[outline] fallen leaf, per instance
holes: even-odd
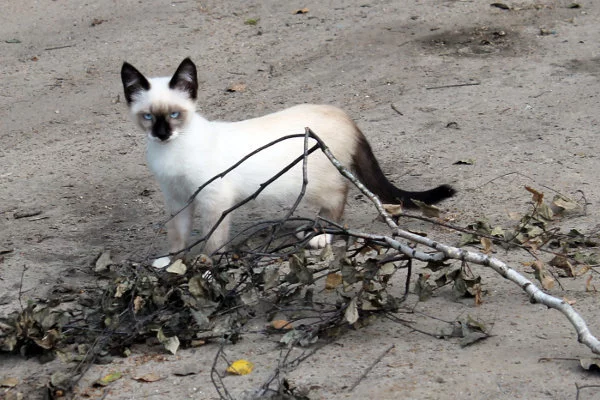
[[[415,289],[414,287],[415,294],[419,297],[419,301],[424,301],[428,299],[432,296],[433,292],[433,286],[427,281],[431,275],[429,274],[419,274],[419,278],[415,284]]]
[[[172,273],[179,275],[183,275],[186,273],[187,269],[186,265],[185,265],[181,259],[178,259],[170,265],[166,270],[167,272]]]
[[[170,352],[175,355],[179,347],[180,343],[180,342],[177,336],[168,337],[163,333],[162,328],[158,330],[157,334],[157,338],[160,343],[163,344],[164,348]]]
[[[554,267],[559,269],[559,274],[565,277],[574,277],[576,274],[575,270],[573,266],[566,257],[561,255],[557,255],[547,263]]]
[[[586,370],[591,370],[595,369],[596,370],[600,370],[600,359],[596,358],[584,358],[580,359],[580,366]]]
[[[110,257],[110,250],[105,250],[100,255],[96,261],[96,265],[94,269],[94,272],[103,272],[108,271],[109,266],[114,264]]]
[[[502,3],[494,2],[496,3],[491,3],[490,6],[498,8],[505,10],[510,10],[510,7],[507,5],[503,3]]]
[[[536,278],[541,284],[543,289],[548,290],[552,289],[554,286],[555,280],[545,268],[543,262],[539,260],[537,260],[531,263],[532,268],[534,268],[534,274]]]
[[[94,382],[94,386],[106,386],[122,377],[122,373],[118,371],[111,371],[106,375],[99,379]]]
[[[22,42],[18,39],[10,39],[3,41],[8,44],[18,44]]]
[[[402,205],[398,204],[383,204],[383,207],[386,212],[391,216],[398,216],[403,215],[403,209]]]
[[[544,194],[528,186],[525,186],[525,189],[531,193],[532,193],[532,201],[538,205],[542,203],[543,201]]]
[[[242,359],[235,361],[228,367],[226,371],[231,374],[238,375],[246,375],[252,372],[253,368],[254,368],[254,364],[247,360]]]
[[[353,324],[359,319],[357,297],[354,297],[349,303],[345,311],[344,316],[347,322],[352,325]]]
[[[241,83],[236,83],[229,85],[226,89],[227,92],[243,92],[246,90],[247,86],[245,83],[243,83],[239,82]]]
[[[133,379],[137,381],[148,382],[155,382],[162,379],[158,374],[152,372],[141,376],[132,377],[134,378]]]
[[[195,363],[188,363],[181,365],[178,366],[173,372],[174,375],[181,376],[185,376],[190,375],[197,374],[202,371],[201,370],[201,365],[197,363],[193,362]]]
[[[486,254],[490,254],[492,251],[492,242],[489,238],[485,237],[481,237],[480,241],[483,247],[483,252]]]
[[[325,288],[329,290],[335,289],[335,288],[341,284],[342,284],[343,278],[341,274],[337,273],[329,273],[327,276],[325,284]]]
[[[134,299],[133,303],[134,305],[134,313],[136,313],[140,311],[143,307],[145,303],[144,299],[140,296],[136,296]]]
[[[412,202],[416,205],[417,205],[420,210],[424,216],[432,218],[437,218],[440,216],[440,212],[441,210],[437,207],[430,205],[427,204],[421,201],[413,199],[411,199]]]
[[[8,377],[1,380],[0,381],[0,387],[15,387],[17,384],[18,386],[19,380],[16,378],[12,377]]]
[[[270,326],[275,329],[280,330],[286,330],[293,329],[292,323],[288,322],[290,321],[278,319],[280,320],[275,320],[271,321]]]
[[[475,159],[462,159],[453,163],[453,165],[474,165],[475,163]]]
[[[293,14],[305,14],[309,12],[309,9],[307,8],[301,8],[303,9],[298,9],[293,12]]]
[[[575,304],[576,304],[577,301],[575,300],[569,299],[565,297],[563,297],[563,301],[569,305],[571,305],[571,306]]]
[[[257,24],[260,19],[261,18],[251,18],[244,21],[245,26],[246,25],[248,25],[252,26],[257,25]]]
[[[585,290],[588,292],[595,292],[597,291],[594,284],[593,286],[591,283],[591,282],[593,278],[592,274],[591,276],[590,274],[586,280]]]

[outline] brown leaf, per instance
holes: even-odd
[[[240,83],[236,83],[232,84],[226,88],[226,91],[229,92],[243,92],[246,90],[247,86],[245,83],[239,82]]]
[[[155,382],[162,379],[162,377],[157,374],[153,372],[140,376],[133,377],[134,380],[144,382]]]
[[[343,278],[341,274],[335,273],[331,273],[327,275],[327,276],[325,284],[325,288],[329,290],[334,289],[342,283]]]
[[[545,268],[543,262],[539,260],[537,260],[530,264],[534,270],[534,274],[536,278],[541,284],[543,289],[548,290],[552,289],[554,285],[555,281],[553,277],[550,274]]]
[[[14,387],[18,385],[19,381],[17,378],[11,377],[7,377],[1,380],[0,381],[0,387]]]
[[[483,247],[483,252],[486,254],[490,254],[492,251],[492,242],[489,238],[485,237],[481,237],[480,241]]]
[[[586,280],[585,290],[588,292],[597,292],[595,285],[592,285],[591,280],[592,282],[593,276],[591,275],[590,274]]]
[[[136,296],[134,299],[133,304],[134,302],[134,313],[136,313],[140,311],[143,307],[145,302],[143,298],[140,296]]]
[[[403,209],[402,205],[398,204],[383,204],[383,207],[386,212],[392,216],[399,216],[403,214]]]
[[[270,326],[275,329],[280,330],[288,330],[293,328],[292,324],[289,321],[280,319],[279,320],[275,320],[271,321]]]
[[[576,274],[575,270],[573,266],[566,257],[561,255],[557,255],[551,260],[550,260],[548,264],[557,268],[561,271],[561,275],[568,277],[574,277]]]
[[[525,186],[525,189],[531,193],[532,193],[532,201],[538,205],[540,205],[543,201],[544,194],[528,186]]]
[[[563,297],[563,301],[568,304],[572,306],[572,305],[576,304],[576,300],[565,298],[567,297]]]
[[[437,207],[430,205],[427,204],[421,201],[413,199],[411,199],[412,202],[416,205],[417,205],[420,210],[424,216],[432,218],[438,218],[440,215],[440,209]]]
[[[293,12],[293,14],[305,14],[309,12],[309,9],[307,8],[301,8],[303,9],[298,9]]]

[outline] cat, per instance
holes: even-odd
[[[161,188],[168,213],[175,216],[166,224],[171,256],[185,251],[191,231],[194,212],[198,211],[203,219],[201,234],[206,235],[221,216],[222,212],[256,191],[260,185],[297,157],[303,154],[304,138],[289,139],[256,154],[226,176],[211,183],[202,190],[191,205],[184,208],[194,191],[211,178],[230,167],[250,152],[282,136],[303,133],[307,126],[320,137],[342,164],[351,168],[361,182],[385,203],[402,203],[406,208],[416,207],[411,198],[430,204],[436,203],[454,195],[455,191],[450,185],[442,185],[428,191],[405,191],[394,186],[384,175],[367,140],[352,119],[341,109],[328,105],[299,105],[261,117],[237,122],[210,122],[195,111],[198,92],[197,68],[190,58],[185,58],[171,77],[147,78],[128,62],[123,63],[121,74],[124,93],[131,115],[147,136],[147,161]],[[304,202],[319,207],[321,216],[334,221],[341,221],[350,184],[321,152],[317,151],[309,156],[307,166],[308,181]],[[299,163],[263,191],[258,198],[293,203],[302,188],[302,163]],[[231,213],[204,243],[204,253],[210,254],[221,249],[228,239]],[[323,247],[332,240],[331,235],[323,234],[313,237],[308,244],[314,248]],[[158,260],[154,265],[167,266],[171,259],[167,257]]]

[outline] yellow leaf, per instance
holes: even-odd
[[[298,9],[293,12],[293,14],[305,14],[309,12],[309,9],[307,8],[301,8],[303,9]]]
[[[113,371],[99,379],[95,381],[94,386],[106,386],[111,383],[121,378],[122,377],[122,373],[118,371]]]
[[[341,274],[335,273],[332,273],[328,274],[326,279],[325,286],[326,289],[334,289],[341,284],[343,279]]]
[[[254,368],[254,364],[247,360],[242,359],[235,361],[228,367],[226,371],[231,374],[238,375],[246,375],[252,372],[253,368]]]
[[[293,328],[292,324],[288,321],[279,319],[281,320],[272,320],[270,324],[272,328],[280,330],[283,329],[288,330]]]

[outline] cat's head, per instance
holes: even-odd
[[[181,63],[172,77],[147,78],[129,63],[125,62],[121,70],[121,76],[126,100],[133,118],[147,134],[150,140],[166,142],[175,138],[184,132],[195,111],[198,86],[196,65],[187,57]]]

